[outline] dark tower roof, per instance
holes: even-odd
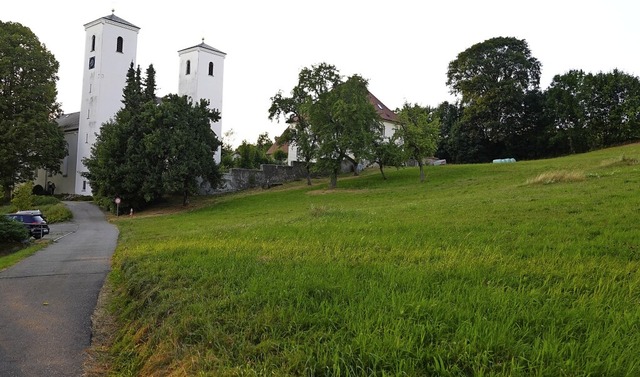
[[[214,52],[225,55],[227,54],[217,49],[202,42],[202,43],[199,44],[188,48],[183,49],[178,51],[179,53],[190,49],[199,48],[205,49]]]
[[[117,23],[121,24],[130,28],[134,28],[139,30],[141,28],[121,18],[116,16],[112,13],[111,15],[108,15],[97,19],[84,25],[85,27],[100,20],[104,19]]]

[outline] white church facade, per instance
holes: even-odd
[[[35,183],[42,185],[46,190],[48,182],[55,184],[56,193],[92,195],[89,183],[83,175],[87,170],[82,161],[90,156],[91,150],[102,125],[112,119],[122,107],[122,96],[126,81],[126,74],[132,62],[136,66],[137,39],[140,28],[112,14],[84,24],[86,33],[81,103],[79,112],[64,115],[57,121],[64,133],[69,152],[61,164],[61,174],[49,174],[39,170]],[[186,95],[196,102],[202,99],[208,100],[212,109],[222,110],[222,91],[225,53],[203,43],[178,51],[179,65],[178,95]],[[210,125],[218,137],[222,138],[222,124],[220,120]],[[214,156],[216,163],[220,163],[220,149]]]

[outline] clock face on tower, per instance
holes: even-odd
[[[90,57],[89,60],[89,69],[93,69],[95,66],[95,57]]]

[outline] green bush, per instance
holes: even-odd
[[[49,223],[64,222],[72,219],[72,214],[70,210],[62,203],[58,202],[58,203],[51,206],[46,209],[44,213],[47,219],[48,224]]]
[[[23,241],[29,238],[29,233],[23,224],[14,220],[10,219],[3,215],[0,218],[0,243],[4,243],[17,242]]]
[[[60,203],[60,200],[53,196],[34,196],[33,199],[33,206],[36,207],[47,205],[56,205],[56,204]]]
[[[14,207],[18,210],[27,210],[31,208],[33,204],[33,197],[32,193],[33,187],[33,182],[26,182],[17,187],[14,192],[14,196],[11,202]]]

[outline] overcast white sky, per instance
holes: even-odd
[[[512,0],[448,0],[444,1],[410,0],[312,0],[227,0],[155,1],[149,0],[17,0],[1,2],[0,20],[18,22],[30,28],[55,56],[60,63],[58,90],[64,112],[79,112],[82,75],[84,64],[84,24],[109,14],[115,8],[115,14],[139,27],[137,63],[143,70],[152,63],[157,71],[158,95],[176,93],[178,85],[178,50],[196,45],[202,41],[226,53],[222,115],[223,132],[234,130],[232,145],[238,145],[244,140],[254,143],[260,133],[267,132],[272,139],[284,130],[285,124],[268,121],[269,99],[281,89],[287,95],[297,82],[297,75],[302,68],[324,62],[335,65],[343,75],[359,74],[369,80],[369,90],[391,109],[399,108],[406,102],[435,106],[444,101],[453,99],[446,84],[447,65],[461,52],[476,43],[498,36],[513,37],[526,40],[532,53],[542,64],[541,88],[546,89],[554,75],[573,69],[582,69],[588,72],[608,72],[616,68],[636,76],[640,74],[640,2],[636,0],[540,0],[535,2]]]

